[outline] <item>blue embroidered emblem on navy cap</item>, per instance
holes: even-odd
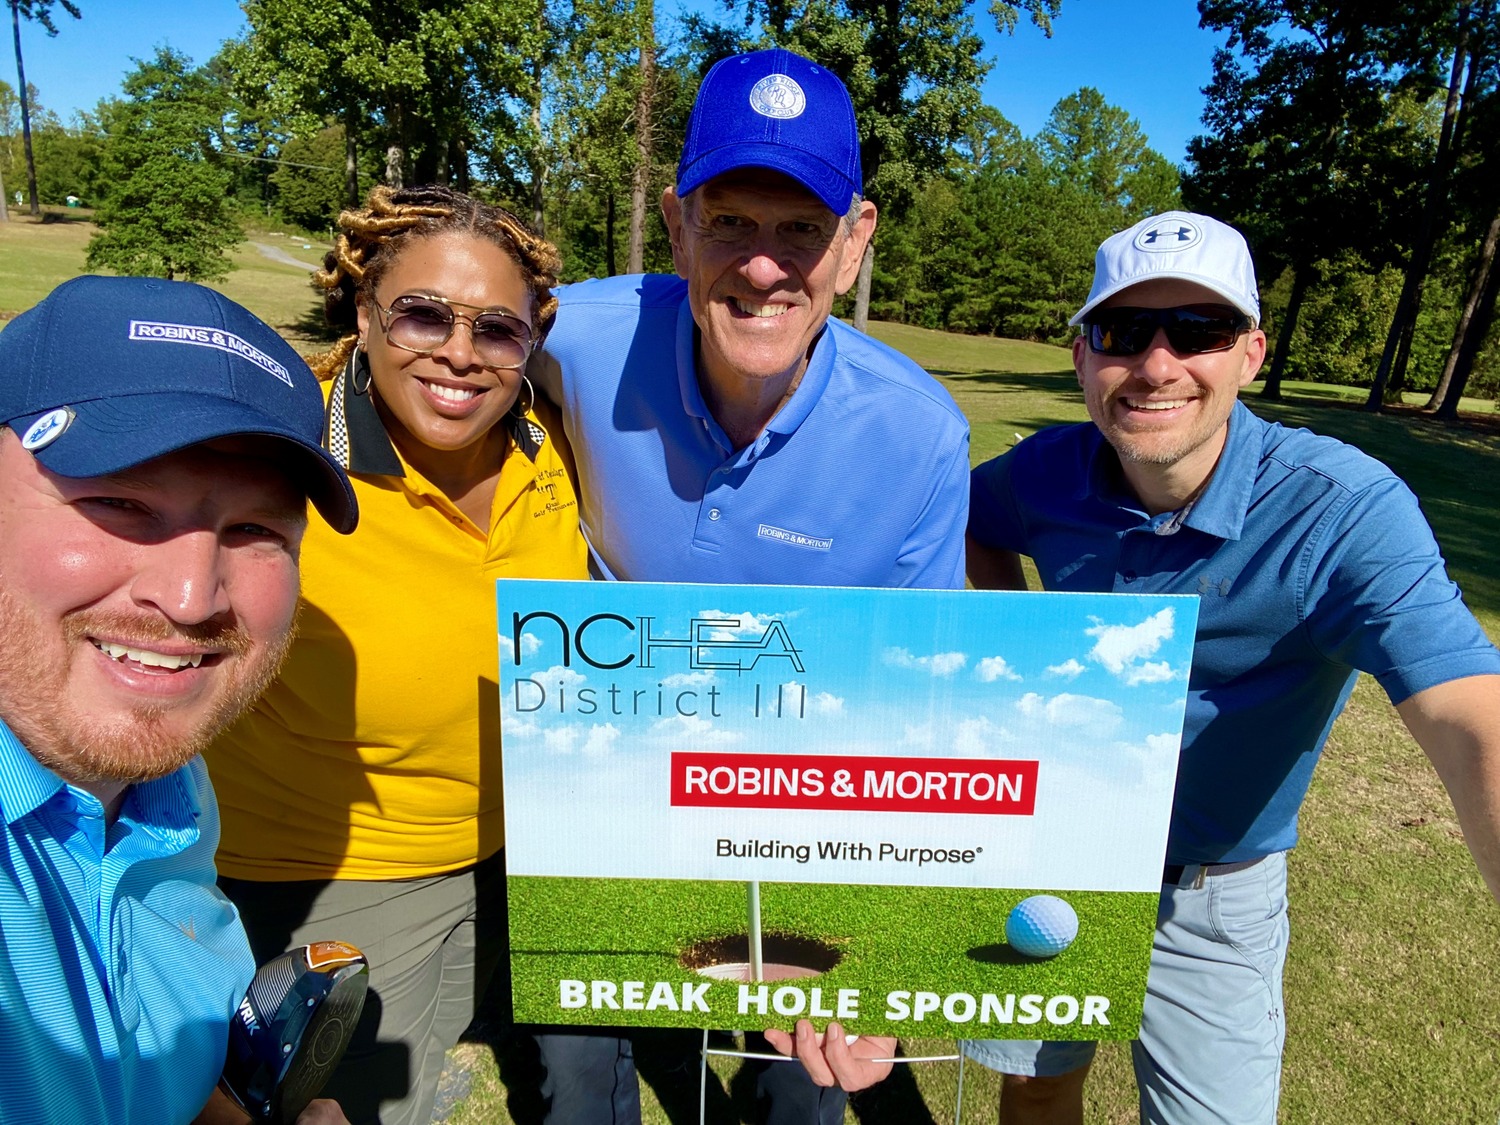
[[[59,407],[48,412],[35,420],[22,436],[21,441],[22,447],[30,452],[46,447],[63,434],[72,422],[75,416],[73,411],[66,407]]]
[[[807,105],[806,97],[801,86],[789,76],[781,73],[773,73],[757,81],[749,93],[750,106],[759,114],[776,119],[791,119],[801,116]]]

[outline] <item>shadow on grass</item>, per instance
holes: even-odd
[[[985,964],[1009,966],[1023,966],[1037,963],[1037,958],[1027,956],[1020,953],[1007,943],[1002,942],[975,947],[967,951],[967,955],[971,960]]]

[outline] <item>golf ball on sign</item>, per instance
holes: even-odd
[[[1015,906],[1008,916],[1005,929],[1007,942],[1018,952],[1031,957],[1052,957],[1067,949],[1077,936],[1079,924],[1076,912],[1065,900],[1051,895],[1036,895],[1025,899]]]

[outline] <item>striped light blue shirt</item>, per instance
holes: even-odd
[[[99,1122],[163,1125],[189,1122],[205,1104],[223,1067],[229,1019],[253,975],[253,960],[235,909],[216,889],[213,857],[219,834],[216,802],[201,758],[160,780],[133,786],[108,829],[100,801],[41,766],[0,720],[0,953],[0,1120],[6,1125]]]

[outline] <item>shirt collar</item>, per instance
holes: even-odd
[[[367,358],[363,350],[357,348],[336,380],[330,393],[326,412],[323,444],[347,471],[370,475],[406,477],[406,467],[394,445],[375,406]],[[507,418],[514,446],[534,463],[547,437],[545,430],[532,419],[511,413]]]
[[[1191,507],[1184,520],[1187,526],[1228,541],[1235,541],[1241,537],[1256,481],[1265,424],[1237,400],[1228,421],[1228,432],[1224,448],[1206,487]]]
[[[1229,418],[1225,445],[1206,487],[1174,522],[1227,541],[1238,540],[1241,536],[1256,481],[1265,424],[1237,400]],[[1139,502],[1124,481],[1117,454],[1093,423],[1086,423],[1091,432],[1092,447],[1086,456],[1087,470],[1081,478],[1075,500],[1097,499],[1116,506],[1138,506]]]
[[[12,824],[35,811],[66,785],[61,778],[38,762],[24,746],[4,722],[0,719],[0,814],[6,824]]]
[[[0,719],[0,817],[8,826],[35,812],[68,786],[63,779],[35,759],[4,722]],[[162,778],[133,784],[127,794],[124,807],[138,821],[170,831],[188,829],[194,825],[202,810],[193,786],[188,784],[185,769],[180,769]]]

